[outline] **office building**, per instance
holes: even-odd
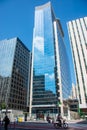
[[[47,3],[43,5],[35,7],[35,18],[33,35],[33,39],[32,56],[32,68],[31,77],[33,77],[33,79],[31,79],[31,89],[30,109],[30,113],[36,114],[37,116],[42,117],[46,115],[47,113],[51,114],[55,114],[59,113],[63,114],[64,113],[63,106],[63,99],[67,99],[70,95],[71,88],[69,64],[67,55],[66,48],[64,41],[64,35],[61,24],[59,19],[56,19],[50,2]]]
[[[83,17],[85,18],[80,18],[75,20],[69,21],[67,25],[68,25],[68,30],[71,46],[72,53],[73,57],[73,60],[75,71],[76,80],[77,94],[79,101],[79,106],[81,110],[87,112],[87,17]]]
[[[0,41],[0,103],[5,103],[7,108],[10,109],[21,110],[25,110],[28,105],[29,105],[29,100],[28,102],[29,96],[29,86],[30,82],[29,78],[30,70],[30,64],[31,54],[29,50],[27,48],[22,42],[19,38],[11,38],[13,39],[8,39]]]
[[[76,85],[72,83],[72,87],[71,94],[70,98],[73,100],[73,99],[77,99],[77,93],[76,88],[78,87],[74,86]]]

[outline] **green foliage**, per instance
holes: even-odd
[[[1,102],[3,103],[0,103],[0,108],[2,109],[6,109],[6,105],[5,102]]]
[[[79,108],[78,107],[78,112],[80,117],[84,118],[85,116],[85,112],[81,112],[83,111]]]

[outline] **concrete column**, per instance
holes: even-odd
[[[70,109],[68,105],[68,120],[70,120]]]

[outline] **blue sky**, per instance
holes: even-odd
[[[35,6],[41,5],[44,4],[49,1],[49,0],[0,0],[0,40],[6,39],[8,38],[19,37],[27,47],[31,50],[32,48],[33,28],[34,26],[34,16]],[[70,49],[68,36],[67,27],[66,23],[71,20],[78,18],[87,16],[87,0],[50,0],[51,1],[56,17],[60,19],[62,26],[64,31],[65,37],[64,39],[67,46],[68,52],[69,55],[70,53]],[[70,54],[69,57],[70,58],[71,58]],[[71,63],[72,65],[72,62]]]

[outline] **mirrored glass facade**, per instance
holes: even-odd
[[[59,26],[60,22],[59,20],[56,20],[56,26],[57,24],[56,28],[57,30],[58,44],[58,50],[57,50],[59,54],[60,68],[61,73],[60,71],[61,75],[61,80],[62,94],[62,98],[64,99],[68,99],[70,95],[71,89],[71,82],[70,73],[70,69],[68,57],[66,48],[63,37],[63,34],[61,34],[58,24]]]
[[[9,44],[8,41],[9,40],[4,40],[0,42],[0,76],[5,77],[11,77],[12,68],[14,55],[15,48],[16,44],[15,40],[13,40],[9,41]]]
[[[36,113],[37,114],[41,112],[42,113],[57,113],[58,111],[58,102],[64,98],[66,98],[65,99],[69,97],[71,87],[69,83],[70,83],[70,74],[69,72],[67,55],[65,45],[63,39],[63,32],[59,21],[57,24],[56,20],[57,21],[53,12],[50,1],[46,4],[41,6],[36,7],[35,10],[35,22],[34,26],[33,43],[33,50],[32,55],[33,71],[32,75],[33,79],[32,84],[32,94],[33,92],[32,101],[32,113]],[[56,28],[55,30],[54,24],[55,21],[56,23]],[[60,91],[60,87],[61,89],[61,94]],[[55,32],[56,29],[57,30],[56,33]],[[56,38],[57,36],[57,40]],[[58,57],[59,55],[59,59]]]
[[[9,39],[1,41],[0,42],[0,103],[5,102],[5,103],[8,107],[9,108],[20,110],[24,110],[26,108],[27,104],[27,94],[30,95],[26,92],[29,92],[29,66],[30,52],[21,41],[17,38],[12,38],[14,39]]]

